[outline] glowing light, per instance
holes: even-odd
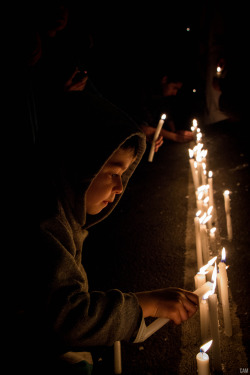
[[[162,114],[161,119],[164,120],[166,119],[166,114]]]
[[[211,171],[208,172],[208,176],[210,179],[213,175],[213,172]]]
[[[187,150],[189,151],[189,157],[192,158],[193,158],[194,154],[194,151],[191,149]]]
[[[214,227],[210,229],[210,233],[213,234],[215,233],[216,229],[216,227]]]
[[[210,215],[211,215],[212,209],[213,211],[213,206],[210,206],[207,211],[207,214]],[[212,227],[212,229],[213,229],[213,228]]]
[[[210,341],[200,347],[200,351],[206,353],[204,352],[208,352],[206,351],[211,347],[213,340],[210,340]]]
[[[226,258],[226,252],[225,247],[223,247],[221,257],[221,261],[224,262],[225,262]]]

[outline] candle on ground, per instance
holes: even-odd
[[[197,266],[198,270],[203,266],[202,251],[200,233],[200,221],[198,216],[199,216],[200,211],[199,210],[196,214],[196,217],[194,218],[195,230],[196,244],[196,248]]]
[[[211,337],[213,340],[213,345],[212,350],[213,356],[213,366],[214,370],[219,371],[221,371],[221,359],[220,344],[220,340],[218,322],[218,309],[217,304],[218,306],[217,294],[211,294],[208,298],[209,311],[210,323],[210,327]]]
[[[191,169],[192,177],[195,189],[195,191],[198,187],[198,175],[197,171],[195,167],[195,162],[193,157],[194,153],[193,150],[189,149],[189,161]]]
[[[225,259],[225,248],[223,248],[223,253],[221,262],[219,264],[220,282],[221,300],[223,313],[224,327],[224,331],[227,336],[232,336],[232,327],[231,320],[229,303],[228,286],[228,280]]]
[[[197,369],[198,375],[208,375],[210,374],[209,357],[207,353],[206,352],[210,347],[212,344],[212,340],[211,340],[205,344],[202,347],[201,345],[200,351],[196,356],[197,365]]]
[[[159,136],[165,120],[166,118],[166,114],[162,114],[161,118],[158,123],[156,130],[154,134],[154,136],[151,147],[148,159],[148,161],[152,162],[153,160],[155,149],[155,143]]]
[[[202,253],[203,261],[205,264],[208,263],[209,259],[208,239],[207,232],[206,223],[207,217],[206,217],[202,219],[201,217],[200,222],[200,233],[201,239]]]
[[[209,260],[208,263],[207,271],[206,276],[206,281],[210,281],[214,282],[214,279],[217,275],[217,267],[215,262],[217,258],[217,256],[215,256],[215,257]],[[215,274],[214,269],[216,266],[216,272]],[[215,266],[212,265],[215,263]]]
[[[114,373],[117,374],[122,374],[122,369],[121,352],[121,345],[120,341],[116,341],[114,344]]]
[[[200,314],[200,323],[201,341],[203,345],[209,338],[210,324],[209,311],[209,307],[207,299],[208,297],[209,292],[205,294],[200,302],[199,310]]]
[[[232,240],[233,236],[232,231],[232,226],[231,217],[230,210],[231,212],[230,203],[230,199],[229,194],[230,194],[229,190],[225,190],[223,194],[224,196],[224,201],[226,217],[227,228],[228,238],[230,240]]]
[[[214,205],[213,196],[213,175],[212,171],[209,171],[208,173],[208,177],[209,193],[209,201],[211,205]]]

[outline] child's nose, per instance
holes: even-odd
[[[113,190],[116,194],[121,194],[123,190],[123,186],[122,181],[120,178],[119,180],[114,187]]]

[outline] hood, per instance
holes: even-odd
[[[42,204],[43,218],[47,218],[51,213],[47,203],[54,201],[59,201],[67,215],[82,227],[87,228],[104,219],[114,208],[122,196],[130,178],[141,159],[146,147],[145,136],[133,120],[128,115],[104,98],[87,92],[71,92],[62,96],[58,102],[53,104],[53,111],[49,110],[49,114],[42,125],[38,139],[38,143],[40,171],[40,186],[44,186],[41,192],[44,199],[41,200]],[[106,162],[121,145],[130,137],[138,137],[139,145],[137,155],[134,161],[122,176],[123,184],[123,193],[116,196],[115,200],[105,208],[97,215],[86,215],[85,200],[86,191],[92,181]]]

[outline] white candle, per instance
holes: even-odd
[[[203,191],[201,191],[197,190],[195,194],[196,194],[196,199],[197,209],[203,212],[203,193],[204,195]]]
[[[212,171],[209,171],[208,173],[208,177],[209,193],[209,199],[210,205],[214,205],[213,192],[213,175]]]
[[[195,189],[196,191],[199,185],[198,180],[198,173],[195,167],[195,162],[193,156],[193,150],[189,149],[189,157],[190,155],[189,161],[191,169],[192,177]]]
[[[198,273],[194,276],[195,288],[196,289],[200,288],[204,283],[205,285],[206,279],[206,274],[204,273]]]
[[[158,123],[156,130],[154,134],[154,136],[151,147],[148,159],[148,161],[152,162],[153,160],[154,155],[155,151],[155,143],[159,136],[165,120],[166,118],[166,114],[162,114],[161,118]]]
[[[122,368],[121,351],[121,345],[120,341],[116,341],[114,344],[114,373],[117,374],[122,374]]]
[[[208,350],[212,343],[212,340],[205,344],[200,348],[200,352],[196,355],[197,367],[197,369],[198,375],[209,375],[210,373],[209,361],[209,357],[207,353],[205,352]]]
[[[204,296],[200,302],[199,310],[200,314],[200,323],[201,337],[201,341],[203,345],[209,338],[210,324],[209,311],[209,307],[207,299],[207,295],[206,297]]]
[[[224,201],[226,217],[227,228],[228,238],[230,240],[232,240],[233,236],[232,231],[232,225],[230,211],[231,211],[230,204],[230,199],[229,194],[230,194],[229,190],[225,190],[223,194],[224,196]]]
[[[203,266],[202,251],[201,243],[200,232],[200,222],[199,217],[196,216],[194,219],[195,227],[196,246],[196,250],[197,264],[198,270]]]
[[[204,224],[204,220],[200,225],[200,233],[201,239],[202,253],[203,261],[205,264],[208,263],[209,257],[208,240],[206,224]]]
[[[213,341],[213,345],[212,349],[213,353],[213,364],[214,370],[219,371],[221,371],[221,359],[220,344],[220,340],[218,322],[218,310],[217,306],[218,304],[217,295],[213,294],[208,297],[209,312],[210,322],[210,327],[211,337]]]
[[[232,336],[232,327],[231,320],[229,303],[228,288],[228,280],[226,268],[225,259],[222,259],[222,260],[219,264],[220,281],[220,285],[221,299],[223,313],[224,327],[224,331],[227,336]],[[223,248],[224,249],[224,253],[225,253],[225,249]]]
[[[202,163],[203,170],[202,177],[202,184],[205,185],[207,184],[207,179],[206,164],[204,163]]]

